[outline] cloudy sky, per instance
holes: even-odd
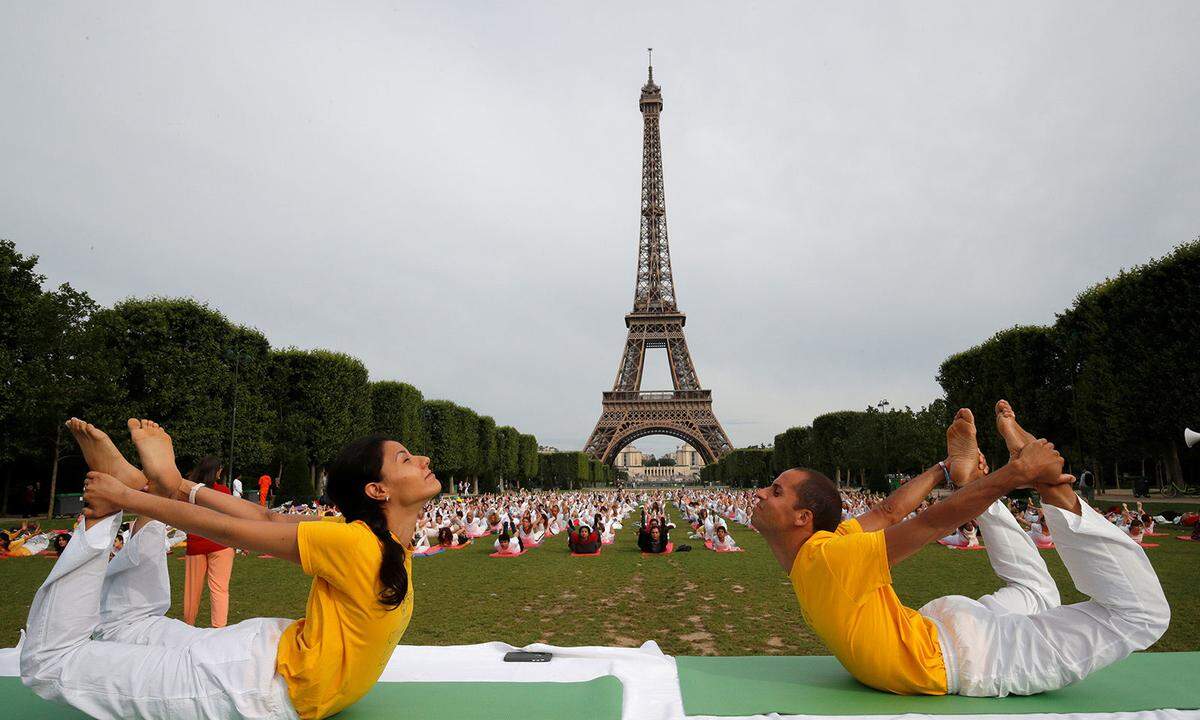
[[[3,3],[0,7],[0,234],[41,257],[41,269],[53,283],[68,281],[105,304],[130,296],[190,295],[263,332],[276,346],[327,347],[359,356],[377,379],[401,379],[531,432],[560,449],[580,448],[600,411],[600,392],[611,387],[632,301],[637,239],[641,130],[637,101],[650,45],[666,103],[662,123],[668,218],[677,291],[697,369],[735,445],[758,444],[823,412],[875,403],[922,405],[940,393],[933,378],[940,360],[1016,323],[1049,323],[1085,286],[1200,234],[1200,61],[1200,2],[1039,2],[993,3],[408,3]],[[669,384],[664,357],[654,357],[645,390]],[[674,440],[638,442],[659,451]]]

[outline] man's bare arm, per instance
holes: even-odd
[[[981,514],[995,501],[1025,483],[1027,479],[1010,463],[994,473],[970,483],[915,517],[887,528],[883,531],[886,544],[889,564],[894,565],[916,553],[927,544],[947,535],[953,530]]]
[[[937,503],[916,517],[885,529],[884,533],[889,564],[894,565],[916,553],[925,545],[947,534],[954,529],[978,516],[997,500],[1013,490],[1035,484],[1053,487],[1074,482],[1073,476],[1062,474],[1063,459],[1049,442],[1037,440],[1023,447],[1019,456],[996,472],[971,482],[960,488],[949,498]]]
[[[892,492],[889,496],[858,518],[863,531],[870,532],[884,529],[900,522],[918,507],[921,503],[944,478],[944,473],[939,464],[935,465]]]

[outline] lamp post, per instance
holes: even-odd
[[[230,441],[229,458],[227,468],[227,481],[232,488],[232,485],[234,475],[233,470],[237,407],[237,402],[238,380],[240,368],[240,360],[243,353],[239,350],[228,348],[225,353],[227,359],[231,359],[235,362],[233,387],[231,428],[230,433]]]
[[[888,430],[887,423],[887,409],[891,404],[885,399],[881,399],[876,405],[880,412],[881,427],[883,428],[882,435],[883,461],[883,472],[885,484],[891,489],[888,478],[887,449]]]

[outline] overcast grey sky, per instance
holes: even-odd
[[[662,124],[668,219],[677,292],[697,370],[736,446],[755,444],[823,412],[875,403],[922,405],[941,392],[933,379],[940,360],[1016,323],[1048,323],[1084,286],[1164,252],[1200,232],[1200,2],[650,3],[285,2],[163,3],[9,2],[0,6],[0,233],[40,260],[52,283],[68,281],[103,303],[156,294],[192,296],[265,333],[275,346],[328,347],[361,357],[375,379],[401,379],[536,434],[542,443],[580,448],[613,381],[632,298],[637,244],[641,130],[637,101],[650,45],[665,102]],[[650,377],[667,384],[666,360],[657,357]],[[659,451],[674,440],[638,442]]]

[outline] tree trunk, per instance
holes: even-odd
[[[48,520],[53,518],[57,480],[61,448],[62,423],[59,423],[56,435],[52,468],[49,490],[49,507],[46,516]]]
[[[1181,487],[1186,486],[1183,476],[1182,467],[1176,442],[1172,441],[1169,444],[1169,452],[1165,458],[1168,477],[1171,482]]]
[[[1116,490],[1120,490],[1119,460],[1114,460],[1114,482]]]
[[[0,503],[0,516],[7,516],[8,514],[9,495],[12,472],[12,468],[11,465],[6,468],[2,503]]]
[[[477,495],[479,494],[479,488],[478,477],[475,477],[473,484],[473,489],[472,494]]]

